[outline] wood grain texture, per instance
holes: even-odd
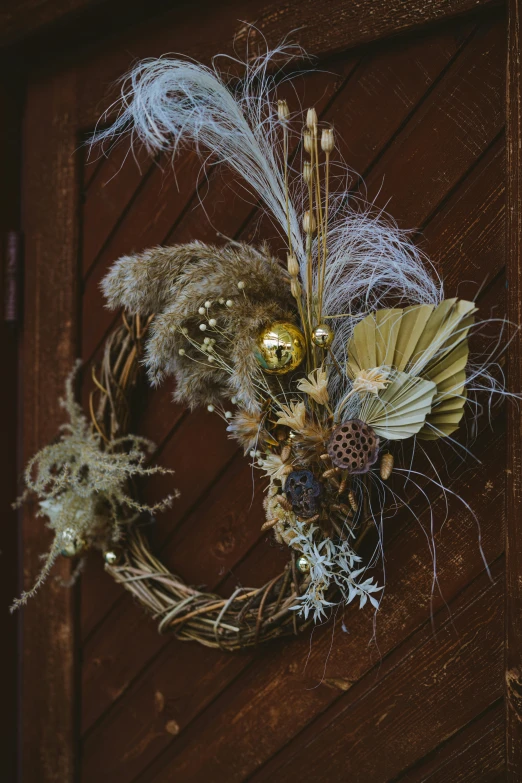
[[[0,570],[0,637],[2,641],[2,667],[0,671],[0,692],[2,696],[2,708],[0,712],[0,743],[3,773],[7,779],[15,780],[17,772],[17,752],[19,717],[18,690],[19,683],[18,644],[19,615],[12,614],[7,610],[19,590],[21,563],[18,554],[19,547],[16,511],[11,506],[18,493],[17,479],[20,458],[18,436],[19,419],[18,400],[19,389],[18,376],[18,333],[16,324],[0,322],[0,340],[2,363],[2,382],[0,386],[0,409],[3,413],[2,434],[0,441],[0,521],[0,551],[3,555]],[[3,173],[0,195],[0,258],[3,268],[0,274],[0,301],[4,307],[6,291],[5,268],[8,232],[20,232],[20,188],[22,101],[22,80],[18,62],[0,58],[0,67],[4,77],[0,82],[0,169]]]
[[[498,783],[505,780],[505,712],[502,698],[481,716],[451,737],[421,761],[396,779],[397,783],[449,783],[477,783]]]
[[[502,655],[504,438],[503,417],[494,418],[494,433],[482,432],[473,450],[482,460],[458,479],[458,460],[434,457],[450,484],[478,511],[486,557],[493,563],[494,586],[489,583],[476,543],[475,519],[452,498],[444,527],[445,501],[437,489],[428,490],[434,509],[440,580],[453,615],[450,620],[440,595],[433,598],[437,635],[430,628],[431,561],[422,528],[403,512],[386,529],[388,589],[378,624],[378,649],[372,644],[372,615],[350,608],[336,624],[314,632],[309,660],[309,636],[234,656],[159,637],[153,622],[109,581],[96,557],[89,563],[82,586],[86,639],[83,649],[83,710],[82,783],[139,783],[177,780],[240,783],[246,780],[390,781],[439,780],[495,780],[502,774]],[[487,275],[481,308],[503,312],[505,236],[503,106],[505,42],[504,20],[488,13],[319,63],[335,76],[305,77],[307,99],[317,94],[323,113],[346,139],[345,158],[366,177],[381,206],[393,195],[389,208],[405,226],[420,225],[452,292],[472,295]],[[83,52],[50,83],[34,73],[29,117],[43,137],[30,158],[33,280],[27,289],[31,310],[29,347],[41,364],[29,359],[29,396],[40,417],[32,428],[31,448],[55,433],[57,411],[49,404],[43,374],[56,400],[66,356],[75,351],[70,297],[75,297],[79,201],[69,136],[97,119],[106,85],[136,57],[177,49],[206,60],[229,44],[234,30],[244,42],[245,31],[237,19],[257,20],[271,42],[281,38],[289,19],[320,19],[333,11],[307,2],[281,5],[234,0],[224,6],[197,6],[180,3],[172,13]],[[262,485],[252,490],[250,470],[223,431],[221,422],[202,412],[189,415],[169,401],[170,387],[144,396],[140,431],[157,440],[159,461],[177,470],[174,482],[184,490],[180,503],[155,526],[154,541],[167,563],[195,583],[206,583],[226,593],[237,584],[272,576],[285,554],[259,536]],[[198,203],[198,166],[189,152],[181,161],[181,180],[146,164],[141,176],[130,161],[115,178],[124,149],[85,172],[82,249],[85,359],[96,354],[112,319],[103,309],[98,283],[114,256],[162,241],[214,240],[216,228],[231,236],[271,238],[276,251],[282,244],[253,208],[230,198],[227,179],[212,176],[207,184],[211,225]],[[476,3],[385,3],[364,1],[338,5],[335,23],[310,26],[298,37],[316,53],[336,51],[368,34],[387,35],[388,11],[395,6],[397,30],[420,24],[420,15],[471,11]],[[63,740],[69,749],[72,659],[71,626],[72,597],[53,584],[39,610],[60,612],[68,622],[59,628],[51,617],[49,629],[66,658],[62,686],[45,677],[43,699],[46,715],[31,738],[48,744],[45,765]],[[431,515],[421,491],[408,497],[427,531]],[[34,650],[48,646],[34,613],[31,666],[42,668]],[[54,776],[28,779],[70,781],[68,755]],[[147,486],[148,495],[160,494],[168,487],[160,476]],[[42,545],[33,526],[31,568]],[[44,318],[52,286],[55,290],[50,324]],[[35,159],[45,142],[53,150],[47,161]],[[58,126],[48,130],[44,97]],[[66,707],[61,719],[49,707],[49,699]]]
[[[337,624],[331,651],[333,629],[329,627],[313,634],[312,644],[309,635],[282,645],[274,645],[232,661],[226,656],[211,656],[172,642],[162,652],[111,714],[97,726],[84,745],[86,780],[93,779],[108,746],[118,749],[105,774],[126,783],[162,749],[167,749],[165,757],[154,766],[168,778],[169,770],[180,770],[187,780],[213,779],[215,764],[221,770],[227,769],[227,781],[242,781],[338,695],[337,686],[344,688],[359,680],[383,656],[420,623],[429,619],[431,564],[421,526],[404,517],[394,520],[394,527],[402,533],[386,543],[388,584],[383,611],[378,621],[378,648],[369,645],[372,638],[372,616],[352,607],[343,615],[349,634],[342,634],[340,620]],[[477,551],[470,551],[469,536],[474,537],[472,520],[456,502],[451,508],[443,536],[437,538],[440,580],[447,600],[484,566]],[[488,559],[501,553],[502,541],[499,520],[490,518],[488,510],[499,507],[503,483],[502,469],[487,479],[488,467],[468,476],[465,488],[459,488],[469,503],[480,486],[487,485],[480,498],[484,540]],[[256,564],[256,557],[248,556],[230,581],[230,586],[247,578],[262,578],[260,571],[271,569],[273,553],[266,545],[262,547],[264,562]],[[168,719],[176,722],[178,729],[175,740],[167,733],[165,715],[155,713],[154,693],[161,693],[168,708]],[[200,660],[206,662],[204,679],[187,690],[185,672]],[[502,442],[487,439],[492,458],[501,456]],[[435,519],[445,506],[442,498],[434,504]],[[191,723],[194,717],[212,699],[212,708]],[[201,755],[200,747],[209,747],[209,753]],[[229,725],[229,731],[224,735],[220,726]],[[307,661],[309,643],[312,654]],[[249,665],[245,675],[237,677]],[[426,509],[420,523],[428,516]],[[126,745],[129,735],[134,740]],[[437,608],[441,598],[435,597]]]
[[[274,4],[266,4],[262,7],[258,22],[258,29],[265,34],[295,27],[297,9],[303,25],[313,27],[307,34],[319,46],[334,49],[344,48],[398,33],[422,25],[475,10],[481,6],[491,5],[493,0],[442,0],[428,4],[419,0],[405,4],[399,0],[358,0],[349,4],[336,1],[322,8],[308,1],[300,4],[289,3],[282,7]],[[0,14],[0,46],[12,45],[46,28],[76,19],[79,26],[84,20],[81,13],[102,6],[103,15],[122,12],[121,3],[106,0],[24,0],[4,0]],[[165,7],[166,3],[152,2],[148,8],[148,15]],[[330,24],[333,18],[337,21],[334,30]],[[134,8],[137,4],[129,2],[135,15]]]
[[[507,721],[507,774],[510,781],[522,780],[522,538],[520,534],[520,522],[522,510],[522,426],[518,406],[513,404],[509,407],[507,499],[508,509],[508,522],[506,530],[506,669],[505,674]],[[522,5],[518,0],[511,0],[508,5],[508,50],[506,104],[507,200],[507,263],[508,285],[508,317],[518,329],[510,346],[508,362],[510,388],[517,391],[522,388],[522,340],[520,329],[522,322],[522,219],[520,209],[522,194]]]
[[[120,696],[129,683],[134,680],[135,674],[151,654],[155,654],[165,641],[153,637],[147,629],[140,634],[144,641],[123,659],[124,651],[128,646],[124,641],[127,637],[124,628],[128,625],[136,628],[136,611],[130,601],[122,601],[117,612],[108,616],[108,624],[111,629],[107,637],[102,625],[97,629],[96,636],[86,647],[85,694],[84,707],[88,716],[101,713],[106,706],[113,701],[115,693]],[[502,194],[496,204],[491,204],[491,211],[484,208],[488,200],[486,188],[491,184],[493,188],[502,190],[502,180],[485,171],[479,183],[474,186],[467,197],[462,197],[462,206],[459,214],[466,213],[471,223],[462,234],[458,220],[446,227],[443,219],[439,220],[439,230],[446,229],[442,241],[438,243],[436,230],[432,234],[431,251],[442,259],[450,246],[460,248],[461,259],[460,273],[454,269],[453,258],[441,268],[444,273],[455,274],[455,284],[459,275],[468,278],[472,272],[477,287],[493,265],[489,252],[492,246],[487,244],[482,255],[478,251],[482,235],[487,235],[491,242],[500,232],[493,230],[489,220],[498,222],[498,210],[502,208]],[[185,521],[181,539],[171,533],[179,519],[177,506],[159,521],[160,531],[163,527],[169,530],[169,544],[162,554],[171,567],[179,568],[185,576],[196,580],[205,579],[206,570],[198,568],[200,557],[207,560],[211,557],[214,564],[210,572],[213,576],[222,567],[234,568],[234,559],[242,556],[241,542],[246,540],[241,532],[234,537],[235,546],[231,547],[229,534],[222,528],[211,529],[209,533],[215,545],[228,548],[228,556],[225,562],[217,555],[218,549],[209,548],[209,553],[198,556],[193,565],[190,561],[190,547],[194,537],[192,531],[205,523],[204,505],[207,498],[203,498],[202,511],[190,516]],[[425,220],[429,213],[434,210],[441,196],[439,181],[451,182],[446,177],[459,176],[460,166],[465,167],[469,158],[469,145],[477,138],[477,146],[485,143],[484,131],[492,137],[497,133],[500,111],[500,95],[495,102],[491,102],[492,113],[484,112],[484,120],[470,140],[462,137],[452,145],[453,157],[448,157],[441,168],[436,182],[424,195],[422,202],[425,213],[420,217]],[[190,450],[184,459],[182,455],[186,441],[182,432],[177,432],[171,444],[161,454],[161,461],[177,468],[176,480],[183,489],[182,504],[192,497],[192,487],[195,481],[190,479],[191,475],[200,481],[200,471],[190,466],[194,453]],[[405,62],[412,51],[408,48],[402,53],[397,47],[396,60],[388,60],[388,69],[384,67],[382,60],[378,57],[372,80],[370,62],[364,67],[363,75],[373,86],[372,97],[379,104],[380,95],[377,91],[381,81],[380,74],[395,73],[401,66],[403,56]],[[420,123],[414,115],[402,133],[410,140],[411,148],[427,136],[436,113],[434,107],[429,114],[421,107],[425,119]],[[460,104],[454,104],[449,112],[444,98],[445,93],[441,84],[439,89],[449,118],[445,128],[445,135],[441,131],[438,138],[439,149],[445,150],[453,138],[454,117],[460,112],[464,112]],[[194,437],[204,437],[205,423],[210,418],[202,412],[191,415],[187,425],[187,437],[191,427],[194,428]],[[362,98],[364,91],[357,92],[349,83],[346,88],[354,99],[347,102],[356,116],[362,117],[364,113]],[[464,70],[462,65],[458,60],[459,76],[455,78],[451,69],[445,76],[452,88],[467,77],[469,70],[475,68],[470,55],[467,59],[468,71]],[[408,181],[411,188],[426,191],[421,169],[410,173]],[[502,63],[500,59],[483,64],[483,72],[489,69],[495,84],[502,70]],[[386,180],[388,192],[393,192],[396,185],[398,190],[403,187],[403,174],[397,170],[396,180]],[[368,146],[355,161],[358,167],[368,166],[372,158]],[[150,485],[151,490],[156,489],[155,495],[159,496],[168,488],[160,477]],[[497,271],[503,266],[503,240],[499,251],[494,257],[494,267]],[[208,450],[208,463],[221,459],[221,454],[215,445]],[[392,120],[388,126],[391,134],[397,126],[398,118],[391,114]],[[476,256],[477,269],[461,266]],[[230,519],[237,513],[235,504],[228,500]],[[257,516],[252,516],[247,524],[259,524]],[[475,111],[474,99],[467,98],[471,111]],[[389,82],[385,77],[382,90],[388,91]],[[443,47],[432,46],[433,53],[442,52]],[[238,493],[245,478],[241,477],[237,483]],[[368,119],[369,125],[373,128],[373,116],[370,112]],[[92,596],[100,595],[102,591],[97,591],[93,586]],[[409,85],[415,86],[414,76],[410,76]],[[378,152],[382,144],[380,141],[375,145]],[[411,103],[407,101],[405,111],[409,109]],[[154,393],[154,401],[162,391]],[[497,38],[501,32],[500,28],[496,28]],[[121,643],[121,655],[116,651]],[[424,70],[427,61],[421,60]],[[450,209],[445,212],[446,216],[452,214]],[[469,241],[474,243],[467,251]],[[200,222],[199,231],[205,230]],[[202,475],[201,485],[206,486]],[[143,627],[148,620],[143,617]],[[398,145],[402,134],[396,139]],[[189,560],[184,556],[183,552],[187,553]],[[86,726],[93,719],[89,717]],[[225,477],[223,487],[227,486]],[[241,517],[237,516],[236,525]],[[187,542],[182,545],[183,537]],[[249,471],[245,468],[245,477]],[[214,435],[219,439],[219,432]],[[211,433],[215,430],[212,424]]]
[[[63,394],[65,380],[73,365],[77,349],[77,264],[78,200],[77,175],[74,153],[77,144],[75,114],[77,96],[74,71],[67,71],[60,78],[44,74],[30,85],[26,104],[24,143],[24,205],[23,224],[26,240],[25,320],[22,343],[23,357],[23,457],[24,463],[41,447],[53,439],[64,417],[58,400]],[[63,589],[54,577],[68,578],[70,564],[62,558],[42,590],[23,608],[23,671],[21,705],[22,721],[22,781],[29,783],[72,783],[75,777],[76,684],[75,679],[75,591]],[[35,516],[36,507],[25,505],[22,515],[23,537],[24,588],[31,587],[41,567],[40,554],[49,548],[50,535],[42,520]]]
[[[339,63],[324,63],[326,74],[308,74],[303,84],[298,83],[307,100],[315,102],[324,120],[335,122],[337,129],[349,142],[346,156],[356,170],[364,172],[381,152],[388,138],[395,134],[427,88],[434,83],[467,39],[474,25],[455,24],[434,35],[411,39],[407,42],[393,42],[366,54],[352,78],[353,67],[360,59],[345,58]],[[241,198],[229,198],[228,188],[233,181],[225,173],[211,177],[205,188],[203,206],[197,195],[189,201],[181,218],[164,238],[167,243],[190,241],[196,236],[203,241],[214,242],[216,228],[228,236],[256,241],[261,238],[272,238],[272,248],[279,252],[281,240],[274,232],[269,220],[260,220],[260,214]],[[111,322],[110,313],[103,308],[98,286],[101,277],[115,257],[115,252],[124,252],[134,241],[136,250],[146,238],[153,244],[164,239],[159,232],[155,234],[134,218],[136,214],[152,214],[151,223],[163,231],[162,225],[155,219],[155,209],[163,210],[171,179],[168,174],[166,181],[149,179],[103,254],[99,258],[85,287],[84,310],[90,321],[89,330],[85,332],[83,344],[86,361],[92,348],[93,329],[99,337],[102,325],[106,329]],[[171,453],[170,441],[179,420],[180,409],[170,402],[170,385],[166,384],[152,394],[139,429],[162,447],[162,458],[177,466],[177,451]],[[84,621],[82,625],[85,633],[99,621],[99,613],[116,592],[113,584],[92,566],[85,573],[90,585],[83,606]],[[159,520],[160,527],[172,530],[178,518],[178,504]],[[186,498],[186,475],[191,473],[183,465],[180,477]],[[208,420],[208,416],[198,414],[190,419],[192,426],[201,419]],[[213,462],[220,457],[212,448],[208,459]],[[177,197],[174,193],[171,207],[169,215],[176,209]],[[165,420],[172,423],[172,430],[165,434]],[[118,201],[129,197],[124,187]],[[183,177],[184,167],[182,158],[178,181]],[[159,482],[157,496],[167,488]],[[105,589],[105,602],[97,600]],[[136,231],[147,232],[138,239]],[[353,127],[365,128],[356,134]],[[193,184],[186,180],[186,188]],[[91,215],[97,214],[93,206]]]

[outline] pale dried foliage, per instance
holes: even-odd
[[[153,506],[138,502],[133,495],[130,484],[136,478],[159,472],[166,473],[172,472],[157,466],[147,467],[146,462],[155,445],[141,437],[130,435],[106,443],[89,423],[74,398],[73,386],[76,368],[67,380],[65,398],[60,401],[69,418],[68,423],[62,425],[59,440],[42,448],[29,462],[24,473],[25,491],[17,502],[18,506],[33,496],[39,504],[38,515],[46,517],[48,526],[54,531],[54,539],[35,584],[31,590],[23,593],[13,606],[18,607],[36,592],[48,575],[62,547],[64,532],[69,532],[88,546],[103,549],[119,540],[125,527],[135,520],[141,512],[155,513],[168,507],[177,493],[170,495]]]

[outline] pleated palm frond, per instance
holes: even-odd
[[[355,328],[348,345],[347,374],[354,379],[360,371],[380,367],[387,367],[412,377],[419,377],[432,382],[436,389],[432,403],[431,410],[427,412],[425,425],[418,430],[419,438],[434,439],[449,435],[456,430],[462,417],[466,400],[466,367],[468,359],[468,333],[473,323],[476,310],[474,303],[454,298],[444,300],[437,306],[426,304],[404,308],[378,310],[364,318]]]
[[[371,426],[379,436],[391,440],[400,440],[418,434],[425,425],[426,419],[431,411],[436,388],[435,383],[403,372],[395,372],[389,385],[379,395],[367,394],[361,403],[360,418]]]

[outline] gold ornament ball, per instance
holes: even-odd
[[[111,566],[115,566],[120,562],[121,558],[121,553],[115,550],[107,550],[104,554],[104,560],[107,565]]]
[[[318,325],[313,329],[312,334],[312,339],[315,345],[324,349],[328,349],[331,345],[333,341],[334,334],[330,326],[323,323]]]
[[[298,558],[296,565],[301,574],[308,574],[310,571],[310,564],[308,560],[304,555]]]
[[[60,554],[64,557],[73,558],[80,554],[85,549],[86,545],[85,541],[80,537],[76,533],[73,528],[65,528],[61,534],[60,539]]]
[[[260,367],[268,374],[283,374],[293,371],[300,365],[304,358],[306,350],[305,338],[297,326],[288,322],[274,322],[262,330],[258,337],[255,357]]]

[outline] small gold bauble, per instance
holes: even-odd
[[[332,342],[333,342],[334,334],[330,326],[323,323],[318,325],[313,329],[312,334],[312,339],[315,345],[322,348],[327,349],[331,346]]]
[[[310,571],[310,562],[304,555],[298,558],[296,563],[298,570],[303,574],[308,574]]]
[[[121,552],[114,550],[108,550],[104,552],[104,559],[106,564],[110,566],[115,566],[120,562],[121,558]]]
[[[302,333],[294,324],[287,322],[274,322],[264,329],[258,336],[255,357],[261,368],[269,374],[283,374],[293,371],[300,365],[304,358],[306,349],[305,339]]]
[[[85,548],[86,544],[84,540],[75,533],[74,529],[70,528],[65,528],[60,535],[60,554],[65,557],[69,558],[73,558],[80,554]]]

